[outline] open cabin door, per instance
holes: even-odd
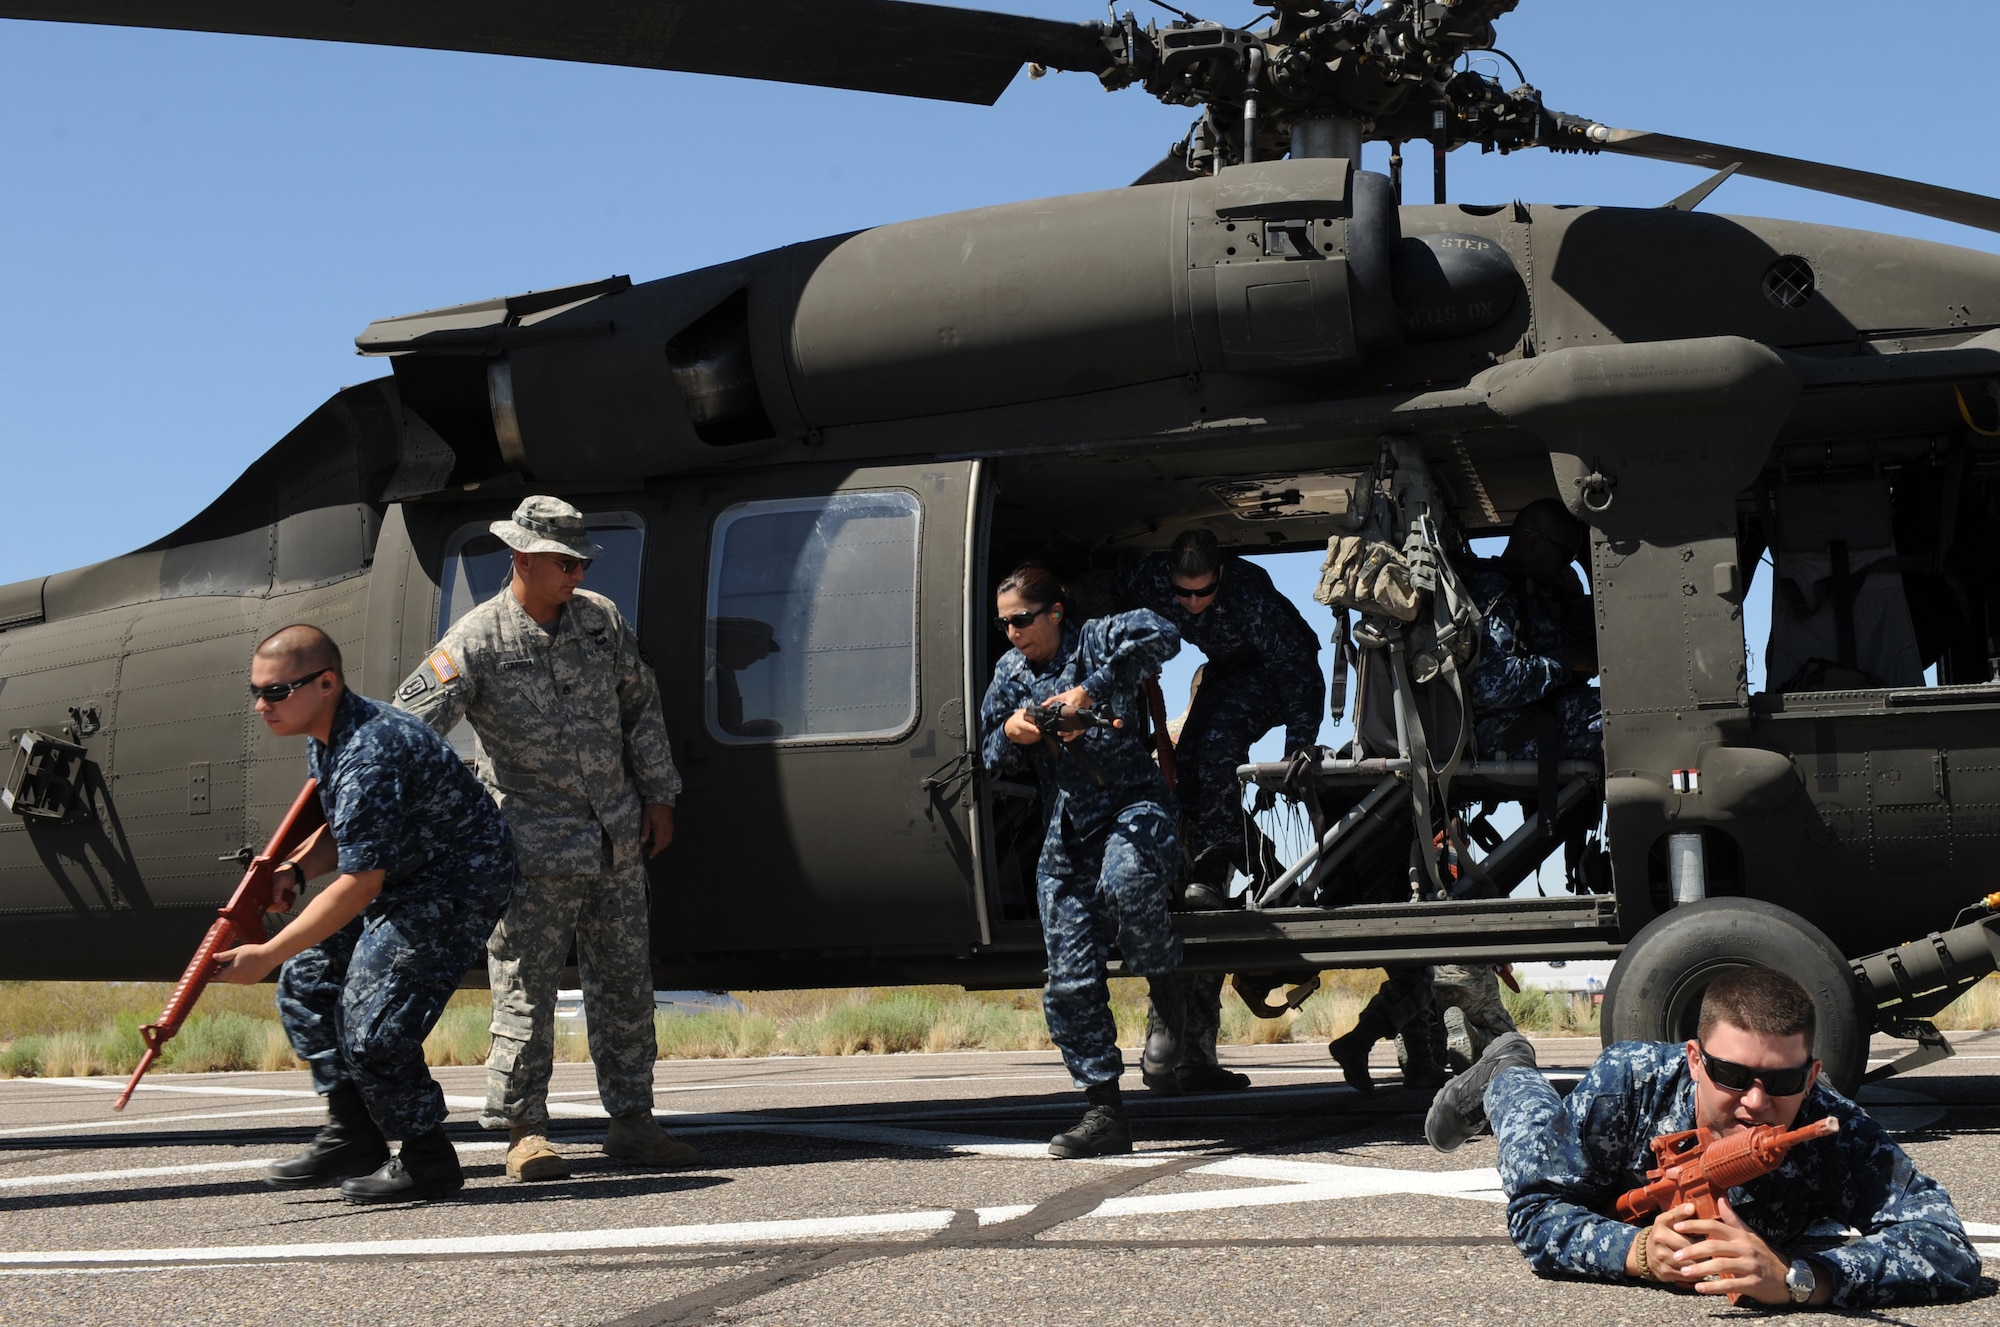
[[[874,467],[799,467],[688,481],[672,486],[648,556],[644,641],[658,672],[684,785],[674,843],[654,864],[653,950],[667,971],[729,955],[776,951],[802,963],[969,952],[985,934],[972,787],[976,719],[968,693],[968,557],[976,548],[978,464],[958,462]]]

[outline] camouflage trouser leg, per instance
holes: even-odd
[[[1369,1023],[1372,1015],[1389,1028],[1399,1030],[1416,1021],[1427,1019],[1433,997],[1432,968],[1424,965],[1392,965],[1385,968],[1385,979],[1362,1012],[1358,1023]]]
[[[324,1096],[350,1080],[340,1053],[340,1003],[349,963],[364,926],[359,917],[332,935],[283,963],[277,985],[277,1005],[281,1022],[297,1056],[308,1065],[316,1092]]]
[[[554,1003],[573,936],[576,944],[589,1043],[602,1105],[613,1117],[652,1109],[653,1067],[657,1055],[645,871],[636,854],[625,867],[608,866],[600,873],[526,877],[487,948],[494,1003],[487,1097],[481,1123],[485,1128],[545,1126],[547,1120],[546,1095],[553,1066]]]
[[[1356,1029],[1382,1030],[1380,1036],[1396,1038],[1399,1065],[1406,1068],[1413,1058],[1423,1063],[1431,1060],[1434,1024],[1432,968],[1426,965],[1390,965],[1385,968],[1385,978],[1357,1020]]]
[[[1176,745],[1178,776],[1176,796],[1180,806],[1190,859],[1197,859],[1212,848],[1219,848],[1237,870],[1247,871],[1249,863],[1244,824],[1245,814],[1235,770],[1247,760],[1251,744],[1283,720],[1272,717],[1273,703],[1254,674],[1233,674],[1203,683]]]
[[[1182,975],[1174,978],[1182,987],[1186,1012],[1185,1040],[1183,1044],[1183,1064],[1214,1065],[1218,1063],[1217,1044],[1221,1015],[1221,993],[1225,978],[1224,973]]]
[[[1469,1060],[1476,1060],[1490,1042],[1500,1036],[1517,1030],[1501,996],[1499,979],[1490,964],[1458,965],[1437,965],[1435,972],[1435,1000],[1450,1035],[1457,1036],[1453,1023],[1463,1023],[1466,1044],[1450,1047]]]
[[[1157,802],[1138,802],[1124,807],[1106,830],[1086,843],[1052,825],[1038,869],[1038,899],[1049,960],[1044,1006],[1048,1029],[1079,1088],[1115,1081],[1124,1068],[1106,985],[1109,949],[1116,943],[1128,974],[1151,977],[1173,972],[1181,960],[1181,943],[1169,912],[1169,892],[1179,866],[1179,847],[1172,816]]]
[[[422,1045],[493,926],[499,905],[453,899],[424,899],[373,909],[332,937],[288,962],[280,978],[279,1011],[295,1048],[311,1064],[316,1089],[324,1093],[347,1082],[356,1086],[380,1130],[391,1139],[411,1139],[443,1125],[447,1112],[443,1095],[427,1069]]]
[[[1482,1104],[1498,1145],[1498,1169],[1503,1190],[1512,1198],[1531,1185],[1539,1188],[1576,1189],[1593,1174],[1576,1122],[1557,1090],[1537,1069],[1516,1065],[1501,1069],[1486,1087]]]

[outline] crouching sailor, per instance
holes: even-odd
[[[463,1187],[457,1154],[445,1135],[446,1101],[426,1066],[422,1045],[464,973],[478,959],[516,883],[515,853],[507,824],[490,796],[449,744],[415,717],[346,690],[336,643],[317,627],[294,624],[259,644],[251,662],[250,690],[266,727],[279,736],[302,735],[328,825],[278,870],[278,887],[289,896],[311,877],[339,872],[272,940],[222,952],[219,981],[256,983],[282,962],[277,1004],[290,1041],[328,1102],[329,1122],[303,1153],[270,1166],[266,1181],[283,1188],[340,1182],[344,1198],[363,1203],[429,1199]],[[399,1154],[390,1156],[388,1139],[401,1140]]]

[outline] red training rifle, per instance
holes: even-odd
[[[131,1078],[114,1103],[114,1110],[123,1110],[140,1081],[168,1041],[175,1036],[220,966],[214,955],[245,943],[260,943],[267,939],[263,918],[272,909],[276,865],[326,823],[317,792],[317,780],[308,780],[261,854],[252,859],[234,893],[218,913],[157,1020],[139,1029],[147,1048]]]
[[[1642,1226],[1659,1214],[1685,1204],[1693,1204],[1697,1219],[1718,1219],[1718,1202],[1729,1190],[1777,1170],[1795,1145],[1839,1132],[1839,1119],[1829,1116],[1791,1131],[1772,1125],[1752,1126],[1720,1138],[1707,1127],[1663,1135],[1650,1143],[1659,1165],[1648,1173],[1648,1182],[1618,1197],[1613,1212],[1618,1219]],[[1742,1297],[1732,1292],[1728,1298],[1733,1305]]]

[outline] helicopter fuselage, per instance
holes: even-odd
[[[652,944],[662,985],[762,987],[943,980],[983,986],[1035,982],[1042,962],[1028,870],[998,787],[977,772],[977,705],[999,644],[984,624],[997,571],[1031,552],[1062,558],[1081,584],[1197,525],[1245,552],[1323,547],[1392,440],[1416,447],[1465,535],[1498,534],[1526,502],[1556,495],[1588,523],[1603,702],[1606,892],[1559,898],[1303,907],[1190,919],[1190,962],[1238,971],[1422,960],[1610,955],[1674,903],[1669,840],[1701,837],[1707,893],[1769,900],[1807,918],[1850,957],[1947,925],[1966,898],[2000,887],[1984,850],[2000,795],[2000,641],[1984,514],[2000,497],[1989,434],[2000,370],[2000,257],[1887,236],[1694,212],[1530,205],[1397,207],[1385,182],[1333,159],[1235,167],[1203,180],[1006,205],[817,241],[638,286],[621,279],[374,323],[358,344],[393,358],[394,375],[338,392],[189,524],[154,545],[110,561],[0,588],[0,715],[18,753],[9,791],[38,811],[0,813],[0,977],[169,979],[305,775],[300,750],[265,733],[242,693],[250,647],[281,624],[311,620],[342,642],[351,686],[386,697],[492,578],[478,539],[528,491],[559,492],[620,538],[617,580],[656,670],[687,786],[679,837],[658,864]],[[1750,689],[1742,611],[1781,512],[1835,487],[1886,520],[1919,639],[1941,682]]]

